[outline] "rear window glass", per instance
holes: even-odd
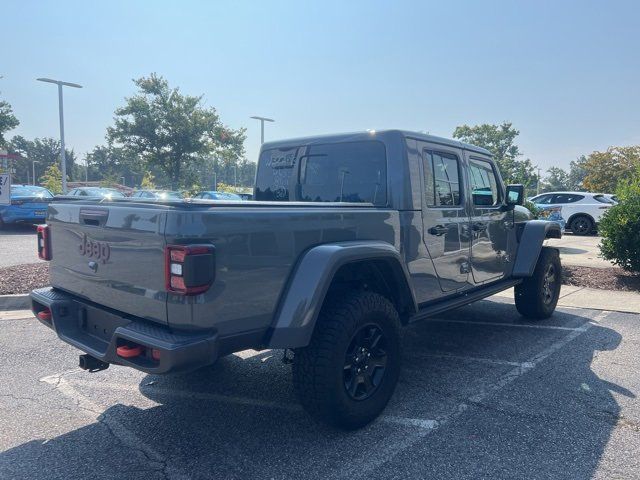
[[[372,203],[378,205],[386,205],[387,199],[386,181],[387,177],[385,145],[376,141],[363,141],[361,142],[337,143],[310,146],[303,151],[303,147],[267,150],[262,153],[258,170],[256,185],[256,200],[286,201],[296,199],[301,201],[322,202],[341,202]],[[298,195],[294,196],[290,191],[292,184],[298,186]]]
[[[271,149],[263,151],[260,156],[256,180],[255,193],[256,200],[263,201],[289,201],[290,197],[289,192],[290,184],[292,176],[298,157],[299,147],[284,149]]]

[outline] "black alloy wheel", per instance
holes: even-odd
[[[377,325],[369,324],[359,329],[353,337],[345,355],[343,378],[345,389],[350,398],[357,400],[364,400],[368,398],[375,392],[382,382],[387,366],[386,340],[382,331]]]

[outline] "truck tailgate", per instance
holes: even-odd
[[[160,323],[167,323],[164,260],[166,210],[162,208],[149,208],[141,205],[86,203],[57,203],[50,206],[48,222],[50,226],[52,255],[50,266],[51,285],[101,305]]]

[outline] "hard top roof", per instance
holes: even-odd
[[[450,146],[491,156],[491,152],[483,148],[456,140],[427,134],[419,132],[414,132],[405,130],[392,129],[388,130],[375,130],[337,134],[332,134],[318,135],[265,142],[262,146],[262,150],[279,147],[319,144],[323,143],[332,142],[358,141],[375,139],[377,137],[381,137],[391,135],[400,135],[409,138],[414,138],[433,143]]]

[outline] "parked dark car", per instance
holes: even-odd
[[[44,223],[48,204],[53,200],[54,196],[48,189],[37,186],[15,184],[11,186],[10,196],[11,198],[11,205],[0,205],[0,229],[5,225],[21,222],[28,223]]]
[[[131,198],[152,199],[164,200],[171,199],[183,199],[183,194],[177,191],[163,190],[138,190],[132,193]]]
[[[236,200],[241,201],[244,199],[240,195],[228,192],[210,191],[206,191],[196,194],[193,198],[199,199],[220,200]]]
[[[155,374],[205,367],[227,354],[248,349],[285,349],[285,361],[292,364],[293,386],[304,408],[319,419],[344,428],[358,428],[378,417],[393,394],[401,369],[401,327],[515,287],[516,310],[529,319],[540,319],[552,316],[560,294],[561,267],[558,249],[542,246],[545,238],[561,236],[559,223],[535,220],[523,205],[523,185],[504,185],[490,151],[456,141],[418,133],[393,130],[297,139],[264,143],[258,160],[254,202],[163,201],[63,202],[48,210],[47,224],[39,230],[39,257],[50,260],[50,287],[31,292],[33,312],[43,324],[55,330],[60,338],[87,353],[80,357],[80,367],[94,372],[115,363]]]

